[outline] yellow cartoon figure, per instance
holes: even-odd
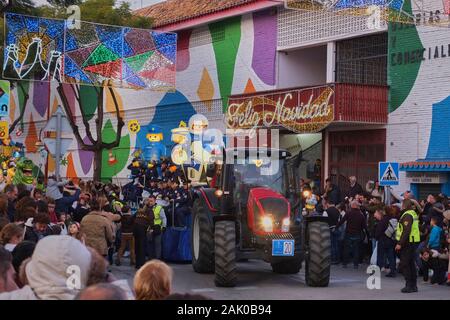
[[[172,148],[171,157],[173,162],[178,165],[187,164],[189,163],[190,145],[190,137],[189,130],[186,125],[185,121],[181,121],[179,127],[171,130],[172,134],[171,140],[175,143],[174,147]]]

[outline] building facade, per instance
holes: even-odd
[[[145,125],[157,125],[163,127],[164,143],[170,149],[170,130],[196,113],[201,113],[208,117],[210,126],[224,130],[229,105],[238,99],[263,96],[269,92],[276,93],[321,87],[333,89],[333,119],[319,130],[293,130],[281,126],[281,145],[296,153],[301,150],[308,162],[302,164],[303,175],[313,177],[315,159],[322,159],[320,178],[330,176],[345,189],[346,177],[356,175],[363,186],[367,180],[377,180],[377,162],[386,160],[402,162],[399,190],[412,189],[419,195],[441,191],[449,193],[450,149],[450,132],[447,123],[450,118],[450,28],[385,24],[375,28],[367,23],[367,18],[328,13],[290,10],[273,1],[258,0],[238,1],[227,0],[222,7],[200,9],[195,0],[173,0],[135,12],[155,17],[155,29],[178,32],[177,73],[177,91],[171,93],[115,89],[125,121],[138,120],[142,131],[136,135],[123,128],[120,147],[103,151],[102,178],[126,179],[129,173],[125,166],[130,162],[134,150],[145,144]],[[54,169],[54,160],[40,160],[35,145],[48,117],[61,101],[53,84],[35,82],[27,84],[26,93],[16,87],[11,100],[11,121],[18,117],[28,94],[21,136],[12,135],[13,139],[25,142],[28,156],[37,163],[41,161],[51,174]],[[75,141],[69,151],[62,176],[85,178],[93,175],[93,154],[82,150]],[[109,119],[102,131],[106,139],[113,139],[117,121],[112,108],[110,94],[104,100]],[[438,7],[442,2],[433,0],[430,5]],[[448,15],[442,15],[440,19],[448,19]],[[177,12],[164,15],[168,10]]]

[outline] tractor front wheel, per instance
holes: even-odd
[[[191,241],[192,251],[192,265],[195,272],[202,273],[214,273],[214,235],[213,226],[210,217],[208,217],[209,212],[208,212],[202,199],[197,198],[194,202],[193,209],[193,220]]]
[[[237,277],[236,270],[236,245],[235,222],[231,221],[218,221],[215,226],[215,235],[214,239],[215,247],[215,284],[219,287],[235,287]]]
[[[319,221],[308,223],[307,230],[307,242],[308,251],[305,258],[306,262],[305,272],[306,284],[312,287],[324,287],[328,286],[330,277],[330,253],[331,247],[330,232],[328,223]]]

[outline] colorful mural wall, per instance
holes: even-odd
[[[433,160],[437,161],[450,158],[450,129],[449,125],[443,125],[443,120],[448,124],[450,105],[450,29],[425,26],[410,26],[391,24],[389,30],[388,74],[390,89],[389,121],[387,143],[387,159],[394,159],[400,162],[415,161],[419,159]],[[400,178],[401,184],[398,189],[404,190],[409,187],[403,171]],[[410,11],[412,5],[407,1]]]
[[[142,130],[136,134],[129,132],[126,125],[122,131],[122,138],[119,146],[111,150],[104,150],[102,157],[102,178],[126,179],[130,173],[126,168],[135,149],[144,147],[145,143],[144,134],[150,126],[157,125],[163,128],[164,143],[169,151],[172,144],[170,130],[177,127],[181,120],[187,122],[194,113],[201,113],[207,116],[211,127],[224,128],[223,111],[229,95],[273,89],[275,85],[277,15],[267,11],[244,15],[179,33],[178,38],[176,74],[177,83],[175,92],[162,92],[119,88],[115,89],[118,106],[126,124],[132,120],[138,120]],[[14,140],[25,143],[28,157],[36,163],[42,164],[42,170],[47,165],[50,175],[55,169],[54,159],[41,159],[35,145],[47,120],[61,102],[55,83],[49,82],[23,82],[25,93],[16,86],[13,91],[11,101],[10,121],[16,119],[24,107],[25,111],[23,120],[12,134]],[[62,167],[61,176],[85,178],[92,177],[94,156],[92,152],[82,151],[75,139],[66,156],[66,165]],[[102,102],[106,113],[101,133],[104,141],[108,142],[116,137],[117,123],[111,94],[106,92]],[[97,97],[91,86],[81,88],[82,108],[92,128],[95,128]],[[67,90],[67,95],[71,109],[80,126],[80,133],[85,143],[89,141],[81,119],[81,112],[76,98]]]

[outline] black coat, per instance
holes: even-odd
[[[352,187],[351,186],[347,194],[347,196],[350,198],[355,198],[356,195],[359,194],[361,195],[364,194],[364,191],[361,185],[357,183]]]

